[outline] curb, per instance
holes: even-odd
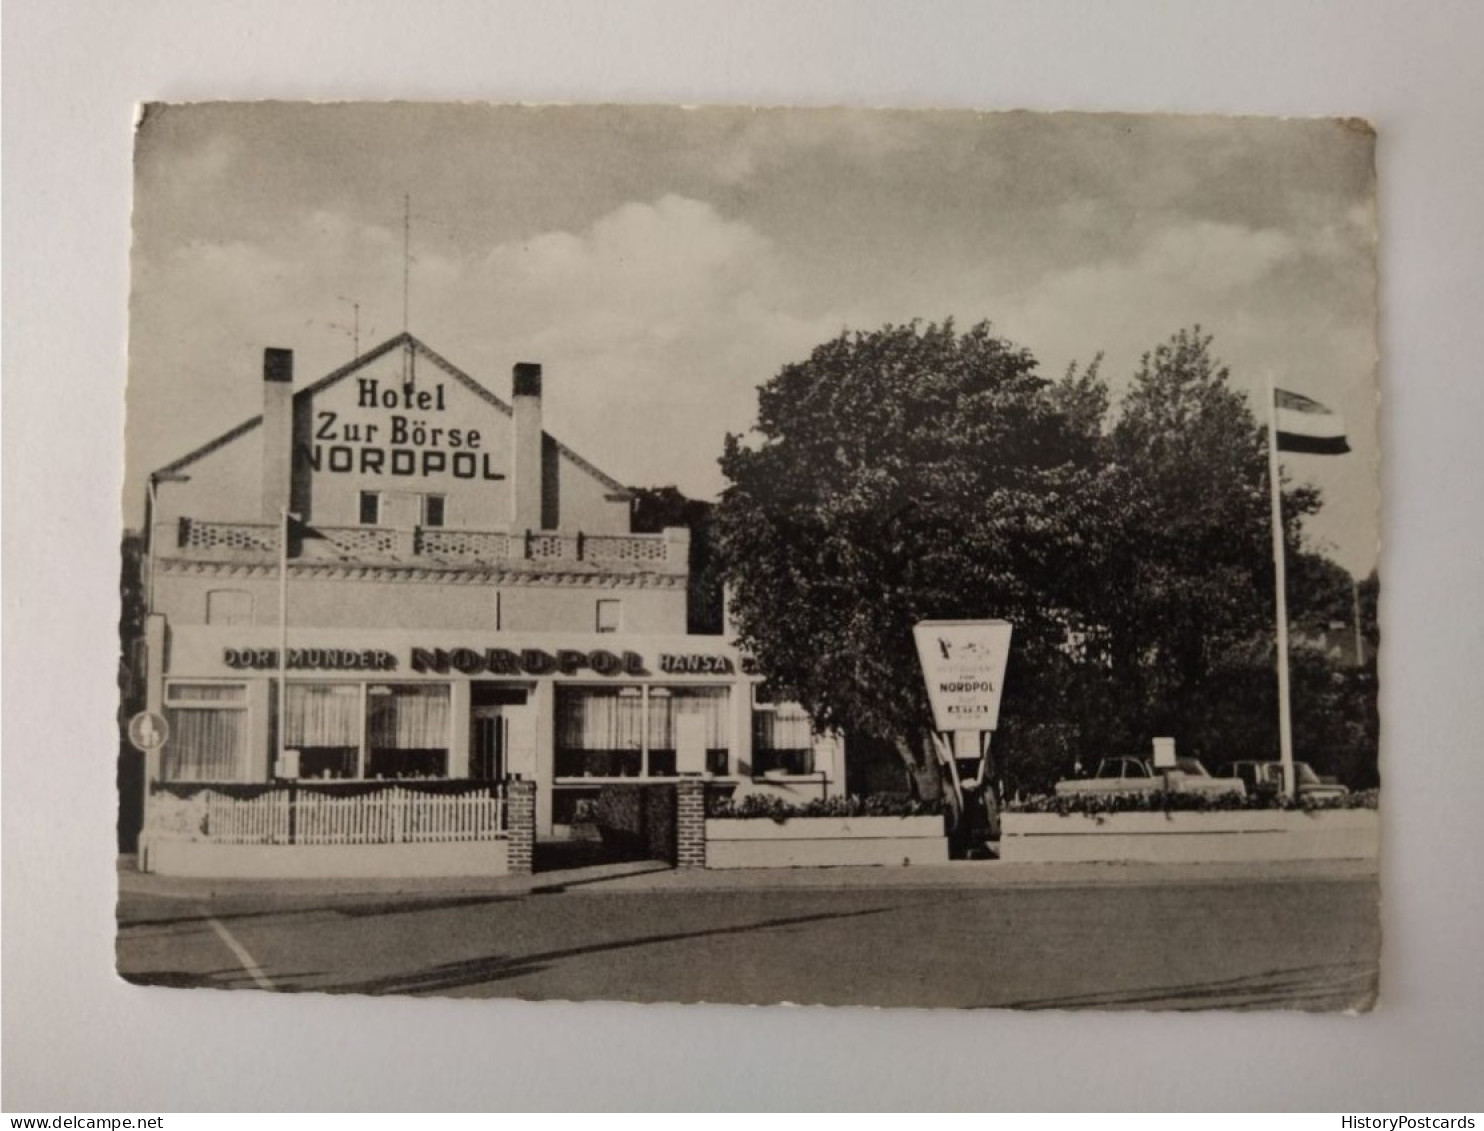
[[[200,901],[234,897],[258,897],[292,902],[323,897],[464,895],[521,896],[574,893],[610,894],[816,890],[990,890],[1009,887],[1140,886],[1163,884],[1242,884],[1325,881],[1362,882],[1378,878],[1376,860],[1287,861],[1254,867],[1250,864],[1013,864],[967,861],[944,865],[786,868],[715,871],[672,868],[655,860],[601,865],[521,876],[384,879],[258,880],[163,877],[136,871],[131,857],[119,858],[119,898],[144,897]]]

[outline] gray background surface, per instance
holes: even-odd
[[[73,2],[7,4],[4,48],[4,492],[3,1097],[6,1111],[620,1108],[1314,1108],[1349,1111],[1478,1109],[1484,1053],[1480,793],[1480,483],[1481,217],[1484,10],[1468,3],[981,3],[518,4]],[[1381,1009],[1369,1017],[1047,1014],[484,1003],[173,992],[128,987],[112,976],[114,635],[127,299],[130,133],[134,101],[259,97],[931,106],[1366,116],[1380,131],[1384,537],[1385,958]]]

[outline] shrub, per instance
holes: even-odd
[[[792,803],[772,795],[750,794],[739,799],[727,797],[709,797],[707,807],[707,817],[722,819],[770,819],[781,824],[793,817],[900,817],[940,815],[943,811],[942,802],[914,800],[903,795],[878,793],[861,796],[839,796],[813,800],[802,804]]]
[[[1098,815],[1111,813],[1142,812],[1269,810],[1274,809],[1312,811],[1335,809],[1374,809],[1378,808],[1379,790],[1364,790],[1350,793],[1342,797],[1289,799],[1270,794],[1241,795],[1230,793],[1214,795],[1181,792],[1149,791],[1113,794],[1094,794],[1046,795],[1015,800],[1005,807],[1006,812]]]

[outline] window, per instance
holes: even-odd
[[[211,625],[236,626],[252,624],[253,598],[250,592],[238,590],[212,590],[207,593],[206,604],[206,624]]]
[[[677,719],[682,716],[699,716],[705,737],[706,768],[709,773],[724,775],[728,773],[729,743],[729,689],[724,687],[651,688],[649,705],[648,752],[649,776],[673,776],[677,770]]]
[[[285,749],[299,750],[299,777],[306,779],[382,779],[447,776],[450,724],[450,687],[446,684],[366,684],[356,683],[315,684],[289,683],[282,741]]]
[[[558,687],[557,692],[557,748],[555,758],[555,772],[557,777],[638,777],[643,770],[644,692],[640,687]]]
[[[808,716],[797,704],[764,705],[756,702],[752,718],[753,748],[753,773],[778,772],[794,776],[814,773],[812,724]]]
[[[367,688],[367,760],[365,776],[372,778],[442,777],[447,775],[450,713],[450,689],[448,685],[406,684],[402,685],[373,685]]]
[[[672,777],[677,773],[676,720],[682,716],[697,716],[705,736],[707,771],[726,775],[730,753],[729,689],[725,687],[624,687],[558,687],[557,692],[557,744],[555,768],[557,778],[600,777]]]
[[[165,713],[171,734],[161,750],[160,779],[167,781],[236,781],[242,778],[248,726],[246,687],[241,684],[182,683],[171,681],[166,688]]]
[[[361,689],[359,684],[334,684],[318,685],[290,683],[287,690],[287,709],[284,714],[283,747],[300,751],[299,776],[308,779],[327,779],[354,778],[358,776],[361,739]]]
[[[620,630],[621,622],[621,601],[617,599],[599,599],[596,604],[596,632],[601,633],[615,633]]]
[[[358,522],[366,526],[387,526],[399,529],[409,529],[414,525],[440,529],[446,525],[447,497],[442,494],[421,494],[413,492],[362,490],[358,495]]]

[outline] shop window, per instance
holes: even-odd
[[[373,491],[360,491],[359,496],[359,521],[360,525],[375,526],[380,525],[381,507],[381,497],[379,492]]]
[[[299,778],[311,780],[443,777],[447,775],[450,727],[450,687],[446,684],[311,684],[289,683],[284,721],[284,748],[299,751]]]
[[[676,720],[684,715],[698,718],[706,746],[706,770],[721,776],[728,772],[730,752],[729,689],[724,687],[653,687],[646,693],[641,687],[560,687],[557,692],[558,731],[555,769],[557,778],[606,777],[674,777],[677,771]]]
[[[238,590],[212,590],[207,592],[206,603],[206,623],[210,625],[233,626],[251,625],[253,616],[253,598],[250,592]]]
[[[599,599],[596,603],[596,632],[601,633],[617,633],[621,626],[621,601],[617,599]]]
[[[557,692],[557,748],[555,754],[556,777],[638,777],[643,769],[644,701],[642,689],[637,687],[558,687]]]
[[[283,747],[299,751],[299,777],[306,779],[345,779],[358,777],[361,739],[361,688],[359,684],[312,684],[290,683],[287,692],[287,708],[284,714]]]
[[[812,722],[802,708],[795,704],[764,705],[755,702],[752,719],[753,753],[753,772],[760,775],[769,772],[779,772],[792,775],[812,774],[814,769]]]
[[[171,681],[166,687],[165,714],[170,733],[161,751],[160,779],[167,781],[236,781],[242,778],[247,739],[248,719],[245,684],[184,683]]]
[[[428,684],[372,685],[367,688],[367,762],[365,776],[369,778],[442,777],[447,775],[450,725],[450,689],[448,685]]]
[[[699,716],[705,736],[706,771],[718,775],[727,775],[730,749],[730,730],[729,689],[724,687],[651,688],[648,721],[648,776],[673,776],[677,773],[676,722],[680,716]]]
[[[445,509],[446,499],[444,495],[430,494],[423,497],[422,510],[422,526],[439,529],[445,525]]]

